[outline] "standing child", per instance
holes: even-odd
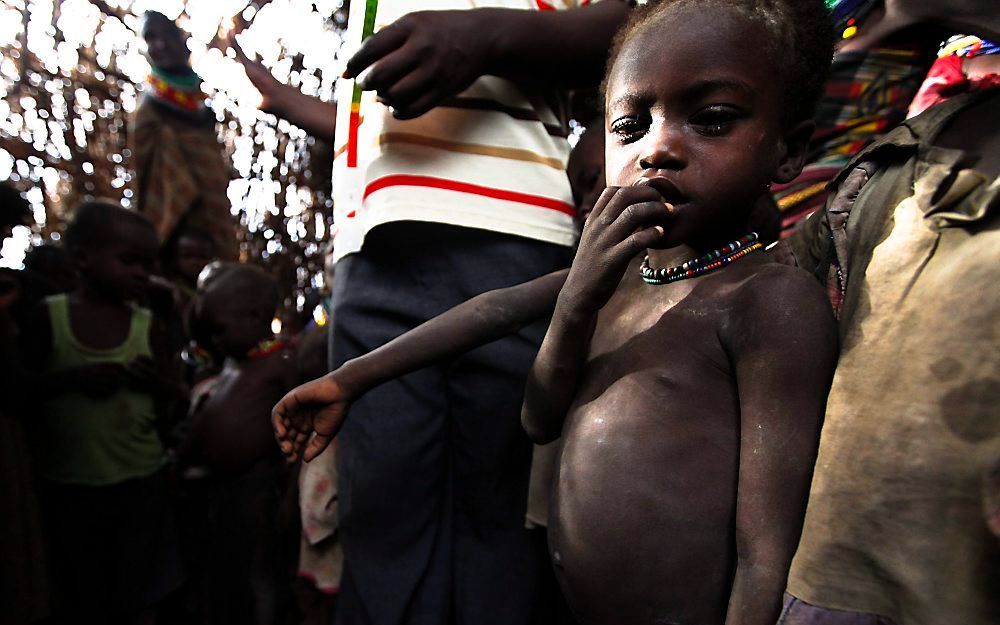
[[[152,225],[142,215],[107,203],[93,202],[78,207],[65,233],[65,245],[76,261],[81,281],[73,292],[47,297],[23,326],[22,353],[31,393],[40,398],[38,416],[29,424],[37,472],[42,479],[41,497],[54,579],[56,622],[107,623],[153,623],[153,607],[181,581],[173,531],[163,486],[164,451],[155,429],[156,399],[171,389],[162,373],[169,369],[170,355],[161,353],[159,334],[149,311],[132,304],[145,291],[157,243]]]
[[[788,182],[800,171],[812,125],[809,120],[832,54],[832,28],[820,0],[679,0],[656,3],[639,12],[620,34],[606,82],[607,177],[610,184],[591,215],[526,390],[523,423],[539,443],[564,436],[549,523],[552,558],[574,610],[583,623],[772,624],[778,616],[785,577],[798,538],[836,346],[833,319],[821,288],[805,273],[771,262],[748,230],[751,213],[772,182]],[[313,396],[291,397],[276,409],[277,430],[291,452],[305,441],[315,418],[321,435],[331,433],[331,411]]]
[[[246,264],[220,263],[208,266],[199,280],[197,316],[206,329],[215,350],[226,357],[221,371],[192,402],[192,450],[211,472],[205,564],[205,609],[212,623],[239,625],[269,625],[275,623],[290,599],[291,567],[297,545],[297,535],[281,531],[296,529],[282,523],[281,516],[289,474],[275,445],[270,425],[270,407],[298,381],[295,352],[285,341],[275,339],[270,328],[280,296],[274,280],[260,268]]]

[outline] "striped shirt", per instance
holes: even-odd
[[[355,80],[341,80],[338,86],[337,148],[334,159],[334,261],[360,250],[366,233],[380,224],[405,220],[431,222],[495,231],[571,247],[575,243],[574,208],[565,169],[569,151],[565,97],[555,90],[529,92],[514,83],[494,76],[483,76],[461,93],[414,120],[401,121],[393,118],[388,108],[376,101],[374,92],[355,92]],[[429,1],[379,0],[373,31],[413,11],[495,7],[531,10],[563,10],[588,4],[593,0],[433,0]],[[355,51],[362,38],[366,1],[352,2],[346,46]]]

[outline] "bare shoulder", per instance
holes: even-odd
[[[822,285],[809,273],[799,268],[774,262],[766,262],[746,269],[746,275],[731,293],[732,314],[726,325],[729,330],[742,335],[756,335],[778,337],[778,343],[805,338],[816,339],[826,342],[836,335],[836,323],[829,300]]]
[[[770,310],[793,309],[816,306],[831,311],[830,305],[823,286],[809,273],[803,269],[776,262],[766,262],[754,267],[751,275],[747,276],[733,292],[734,304],[745,306],[765,306]]]

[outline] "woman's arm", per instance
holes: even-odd
[[[314,136],[332,143],[334,139],[337,114],[337,106],[307,95],[292,86],[284,84],[277,80],[263,64],[249,59],[244,53],[234,38],[230,43],[237,54],[237,59],[243,66],[248,78],[262,96],[260,106],[261,110],[275,115],[288,121],[305,130]]]

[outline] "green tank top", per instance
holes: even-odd
[[[38,421],[37,435],[38,469],[42,477],[56,482],[100,486],[149,475],[160,469],[165,461],[162,444],[154,428],[155,418],[154,401],[152,395],[127,388],[123,388],[110,396],[102,399],[95,399],[78,392],[60,394],[44,400],[42,417]],[[96,350],[80,344],[73,335],[70,323],[68,300],[64,294],[46,298],[52,332],[52,353],[47,365],[50,372],[97,363],[128,363],[138,356],[152,356],[149,338],[151,323],[151,312],[143,308],[133,307],[129,332],[125,341],[114,349]]]

